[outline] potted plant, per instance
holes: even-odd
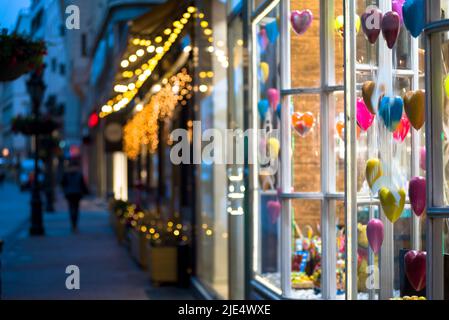
[[[0,81],[11,81],[32,70],[40,70],[43,65],[43,57],[46,53],[46,46],[44,41],[32,41],[29,37],[13,34],[8,35],[6,31],[2,31],[0,35]]]

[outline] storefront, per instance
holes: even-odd
[[[446,174],[446,103],[449,98],[449,82],[447,74],[447,20],[440,20],[449,9],[449,1],[433,2],[426,12],[423,1],[379,0],[298,0],[226,1],[194,1],[182,9],[167,6],[166,19],[160,19],[155,28],[145,25],[149,15],[131,25],[146,31],[133,34],[116,80],[127,84],[117,88],[116,96],[102,107],[100,118],[114,119],[114,114],[134,108],[125,115],[123,151],[112,156],[115,197],[137,199],[142,207],[149,206],[170,223],[166,229],[174,233],[173,223],[180,227],[191,250],[191,276],[193,286],[204,298],[233,299],[389,299],[410,296],[442,299],[447,288],[447,265],[448,219]],[[222,163],[194,160],[209,148],[214,132],[233,131],[233,159]],[[174,164],[170,153],[178,141],[169,133],[178,128],[186,129],[191,163]],[[158,107],[170,100],[161,93],[168,87],[179,98],[165,111]],[[147,54],[152,58],[141,67],[132,67],[134,62]],[[145,235],[153,240],[152,225],[145,226]],[[431,22],[426,28],[425,11]],[[175,14],[178,20],[167,22]]]
[[[267,134],[254,132],[248,152],[258,157],[254,165],[248,164],[247,205],[245,214],[250,216],[247,228],[252,233],[246,251],[252,253],[249,272],[251,292],[260,297],[300,299],[385,299],[413,296],[442,297],[444,241],[447,230],[444,208],[444,166],[443,145],[431,146],[444,140],[430,137],[442,135],[442,113],[434,114],[434,97],[427,118],[438,119],[439,125],[424,120],[424,96],[431,93],[441,106],[446,73],[441,58],[441,34],[444,23],[440,23],[428,32],[430,38],[427,53],[436,51],[428,74],[431,82],[426,83],[425,56],[425,36],[420,32],[425,23],[421,1],[408,1],[402,18],[401,1],[293,1],[252,1],[248,19],[249,93],[246,128],[260,129]],[[425,211],[426,174],[430,182],[436,176],[426,193],[437,209]],[[422,264],[427,249],[427,286],[425,286],[425,271],[421,266],[414,276],[410,270]],[[376,32],[368,29],[369,18],[379,17],[380,26]],[[441,18],[440,9],[433,9],[435,17]],[[418,29],[413,36],[409,30]],[[433,168],[433,172],[426,172],[426,168]]]

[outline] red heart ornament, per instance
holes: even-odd
[[[393,132],[393,136],[396,141],[403,142],[407,136],[410,130],[411,125],[406,115],[404,114],[401,119],[398,125],[396,130]]]
[[[271,223],[273,224],[276,222],[280,215],[281,209],[281,205],[279,201],[274,201],[272,200],[267,202],[267,208],[270,218]]]
[[[417,291],[420,291],[425,288],[426,284],[426,252],[424,251],[410,250],[405,254],[404,258],[405,272],[408,279],[413,288]]]
[[[294,128],[300,136],[304,137],[313,127],[315,123],[315,119],[312,113],[310,112],[301,113],[299,112],[294,112],[292,115],[292,124]]]
[[[400,17],[397,13],[393,11],[389,11],[383,16],[381,25],[383,37],[387,43],[388,48],[391,49],[394,47],[400,31]]]
[[[368,41],[372,44],[376,42],[379,36],[381,31],[380,27],[383,15],[381,11],[377,8],[374,8],[370,11],[364,13],[361,17],[361,23],[362,29]]]

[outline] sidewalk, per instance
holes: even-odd
[[[46,237],[29,237],[27,224],[13,239],[6,243],[3,258],[3,299],[159,299],[193,299],[189,290],[170,287],[155,288],[151,286],[148,275],[137,266],[127,253],[126,249],[118,245],[109,224],[108,214],[103,203],[93,200],[83,202],[80,219],[79,234],[71,235],[68,214],[64,210],[62,202],[58,201],[57,208],[57,213],[44,215]],[[66,277],[65,270],[68,265],[77,265],[80,270],[80,290],[68,290],[65,286]]]

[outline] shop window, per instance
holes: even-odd
[[[253,246],[254,245],[253,267],[258,278],[276,290],[280,289],[280,214],[281,206],[277,191],[280,187],[279,183],[280,121],[280,110],[281,106],[280,95],[280,62],[279,57],[280,45],[279,4],[253,25],[253,36],[255,40],[255,59],[253,63],[254,76],[253,81],[253,89],[255,93],[254,127],[257,131],[256,135],[255,149],[257,166],[253,172],[257,180],[257,206],[253,214],[254,222]]]

